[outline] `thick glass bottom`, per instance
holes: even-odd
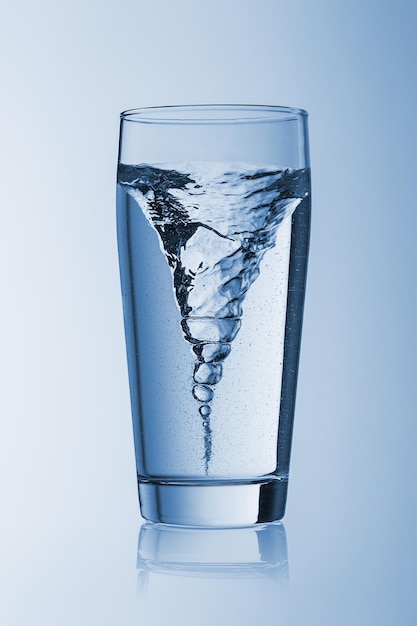
[[[142,516],[149,521],[176,525],[206,527],[235,527],[277,521],[284,517],[287,492],[287,480],[275,478],[269,481],[245,483],[229,482],[206,483],[202,482],[174,483],[139,482],[139,495]]]

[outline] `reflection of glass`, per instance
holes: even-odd
[[[230,626],[262,623],[264,618],[279,626],[288,626],[285,617],[288,610],[288,561],[285,527],[280,523],[260,525],[245,528],[201,529],[146,523],[140,529],[137,561],[138,573],[138,599],[143,623],[166,624],[177,626],[225,624]]]
[[[210,529],[187,528],[147,523],[142,526],[140,530],[137,561],[139,572],[157,572],[162,574],[207,577],[215,576],[236,577],[270,577],[284,579],[288,577],[288,560],[285,528],[282,523],[268,524],[244,528]]]
[[[192,526],[234,527],[279,520],[284,515],[287,487],[309,237],[310,181],[306,112],[299,109],[264,106],[205,105],[131,110],[122,114],[118,171],[118,238],[140,502],[143,516],[151,521]]]

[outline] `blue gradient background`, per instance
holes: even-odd
[[[163,1],[18,1],[3,4],[0,42],[2,63],[1,136],[2,225],[0,236],[2,301],[0,316],[2,385],[0,435],[1,551],[0,620],[5,626],[180,625],[273,623],[281,626],[412,626],[417,622],[416,569],[417,486],[416,357],[416,114],[417,4],[410,1],[259,0]],[[114,187],[119,111],[136,106],[200,102],[248,102],[299,106],[309,110],[314,212],[310,266],[286,528],[290,577],[285,590],[280,583],[165,576],[156,578],[149,594],[136,594],[136,555],[139,523],[115,232]]]

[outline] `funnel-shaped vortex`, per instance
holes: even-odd
[[[305,170],[284,170],[240,163],[227,164],[202,162],[135,166],[119,165],[119,182],[137,202],[150,223],[158,233],[163,251],[172,270],[175,295],[182,317],[181,326],[185,339],[191,344],[195,357],[192,392],[203,420],[206,473],[211,455],[211,438],[210,415],[215,386],[221,381],[223,364],[231,349],[231,345],[241,326],[242,304],[249,288],[259,274],[260,263],[266,251],[275,245],[277,227],[291,213],[308,193],[308,179]]]

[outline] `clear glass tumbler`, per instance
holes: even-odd
[[[241,526],[282,519],[285,511],[308,252],[310,215],[310,178],[306,111],[278,106],[227,105],[195,105],[128,110],[121,115],[117,197],[118,242],[139,493],[142,515],[150,521],[193,526]]]

